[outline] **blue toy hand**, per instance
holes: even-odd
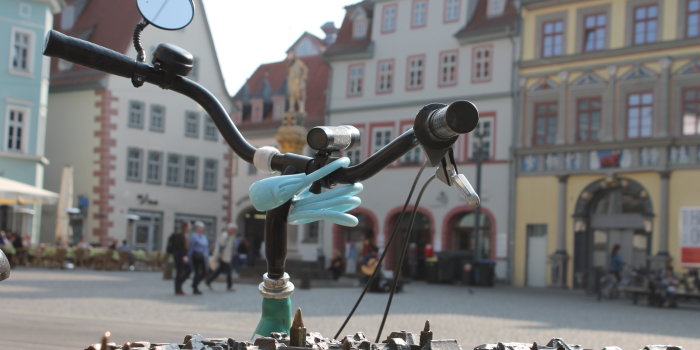
[[[320,194],[314,194],[308,191],[309,187],[303,192],[292,200],[292,205],[288,219],[288,223],[293,224],[302,224],[322,220],[329,221],[339,225],[355,227],[358,223],[358,219],[354,216],[345,212],[357,208],[361,203],[361,198],[353,196],[363,190],[362,183],[356,183],[354,184],[333,189]]]

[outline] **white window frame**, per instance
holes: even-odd
[[[415,55],[408,57],[407,61],[406,90],[418,90],[424,88],[425,77],[426,55]],[[421,61],[419,65],[415,65],[417,61]]]
[[[365,64],[353,64],[348,67],[348,76],[347,97],[353,97],[362,96],[363,92]]]
[[[213,120],[209,115],[205,115],[203,119],[204,119],[204,139],[213,141],[217,141],[218,139],[219,131],[215,124]]]
[[[161,132],[165,131],[166,107],[163,105],[155,104],[150,105],[150,112],[149,129],[152,131]],[[160,117],[160,125],[157,125],[156,122]],[[160,108],[160,112],[158,111]]]
[[[494,159],[495,155],[495,117],[491,115],[482,116],[479,117],[479,122],[474,130],[468,134],[469,136],[469,150],[468,154],[469,160],[474,160],[476,155],[475,153],[476,147],[477,138],[475,136],[477,132],[483,132],[484,128],[488,125],[489,134],[483,137],[483,142],[487,143],[488,155],[487,153],[483,160],[490,160]]]
[[[427,0],[413,0],[412,7],[411,28],[422,28],[427,26],[428,16],[428,4],[429,4]]]
[[[184,133],[186,137],[199,138],[199,134],[200,114],[194,111],[186,111],[185,116]]]
[[[145,119],[145,114],[146,104],[142,101],[134,100],[130,100],[129,103],[127,119],[128,127],[132,128],[144,129]],[[136,111],[135,109],[136,106],[139,106],[140,110],[136,116]]]
[[[361,39],[366,37],[367,36],[368,22],[367,18],[363,16],[359,16],[353,20],[353,28],[352,35],[353,39]]]
[[[181,186],[182,182],[182,169],[183,157],[181,154],[173,153],[168,153],[166,156],[166,185],[171,186]],[[171,162],[171,157],[176,157],[177,162]]]
[[[2,149],[9,152],[22,153],[28,153],[28,139],[29,141],[28,132],[29,128],[30,108],[18,106],[10,105],[6,107],[5,122],[5,128]],[[17,132],[17,125],[21,126],[19,138],[20,138],[20,145],[19,149],[7,145],[11,138],[10,133],[11,126],[14,140],[18,137]],[[11,112],[18,112],[22,114],[22,121],[10,121]]]
[[[143,168],[143,149],[138,147],[128,147],[126,155],[127,164],[126,169],[126,181],[141,182],[142,178]],[[132,151],[138,152],[136,157],[132,157]]]
[[[17,27],[13,27],[11,30],[10,46],[9,55],[9,60],[8,64],[10,73],[15,75],[30,76],[33,74],[34,60],[35,32]],[[28,42],[26,46],[26,69],[21,69],[14,66],[14,63],[16,50],[15,50],[17,34],[25,34],[28,38]]]
[[[394,81],[394,68],[395,64],[393,59],[389,59],[385,60],[380,60],[377,64],[377,88],[376,92],[379,94],[391,93],[393,91]]]
[[[654,96],[653,91],[649,90],[634,92],[627,94],[626,99],[626,111],[625,115],[626,119],[626,139],[632,139],[647,138],[653,136],[654,102]],[[631,103],[633,96],[637,96],[639,100],[636,104]],[[649,97],[648,103],[644,101],[645,96]],[[637,115],[636,120],[633,114],[636,112]]]
[[[422,147],[415,147],[409,151],[401,158],[400,163],[403,165],[420,165],[424,161],[422,151]],[[407,131],[413,127],[413,123],[404,123],[401,128],[401,134]]]
[[[473,49],[472,56],[473,63],[472,68],[472,82],[477,83],[492,81],[493,63],[493,45],[485,45],[483,46],[478,46]],[[481,71],[481,75],[476,75]]]
[[[458,73],[459,51],[455,50],[445,51],[440,53],[439,60],[440,58],[439,67],[439,86],[452,86],[457,84],[458,80]],[[452,57],[452,61],[445,61],[447,57]]]
[[[387,33],[391,33],[396,31],[397,21],[398,5],[394,3],[385,5],[382,9],[382,19],[381,32],[382,34]]]
[[[451,22],[455,22],[459,21],[461,8],[461,0],[445,0],[445,9],[443,21],[447,23]]]
[[[162,183],[163,164],[164,158],[164,153],[160,151],[155,151],[151,150],[147,152],[147,158],[146,181],[147,183],[156,184]],[[156,155],[158,159],[154,159],[153,155]]]
[[[380,149],[387,145],[393,138],[394,126],[378,126],[371,128],[372,135],[371,140],[371,154],[376,153]]]
[[[198,180],[199,158],[196,156],[190,156],[184,156],[183,168],[183,172],[182,183],[183,187],[192,188],[198,188]],[[189,162],[193,160],[193,164]]]
[[[205,190],[209,190],[213,191],[217,190],[218,184],[218,160],[211,158],[205,158],[203,164],[203,179],[202,188]]]

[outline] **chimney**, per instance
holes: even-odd
[[[329,21],[329,22],[324,23],[321,27],[321,28],[327,36],[324,39],[325,44],[328,46],[332,45],[335,41],[337,37],[337,35],[338,29],[335,27],[334,23]]]

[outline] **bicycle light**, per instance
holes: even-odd
[[[342,125],[340,126],[318,126],[311,129],[307,135],[307,142],[310,147],[318,151],[339,151],[352,148],[360,143],[360,132],[356,127],[348,125]]]

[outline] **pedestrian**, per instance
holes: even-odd
[[[625,263],[620,253],[620,248],[621,248],[619,244],[615,244],[612,249],[609,263],[608,268],[609,272],[613,274],[616,278],[616,282],[619,282],[621,279],[621,273],[625,264]]]
[[[190,263],[194,272],[194,275],[192,283],[193,294],[198,295],[202,294],[198,287],[200,283],[204,278],[206,273],[206,262],[208,261],[209,253],[209,245],[208,240],[204,233],[205,226],[203,222],[197,221],[194,225],[194,231],[189,238],[189,244],[188,255],[190,259]]]
[[[227,291],[235,291],[233,286],[232,271],[232,260],[236,250],[235,243],[238,229],[237,225],[233,223],[229,223],[226,230],[224,231],[216,241],[212,256],[208,259],[213,263],[209,264],[212,271],[205,283],[208,288],[212,290],[211,282],[215,280],[222,272],[225,273],[227,280]]]
[[[241,236],[236,249],[236,254],[238,258],[238,263],[239,267],[243,267],[248,266],[248,260],[249,248],[247,239],[243,236]]]
[[[187,236],[191,228],[189,221],[181,221],[179,230],[171,234],[168,240],[166,252],[172,255],[175,267],[174,285],[175,287],[175,295],[185,295],[182,286],[184,282],[189,276],[191,272],[188,253],[188,240]]]
[[[334,250],[329,269],[331,272],[333,279],[337,281],[342,274],[344,273],[345,269],[345,262],[342,255],[338,249]]]

